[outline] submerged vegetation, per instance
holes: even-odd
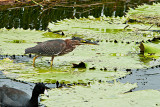
[[[87,18],[82,18],[66,19],[59,21],[55,23],[49,23],[48,28],[54,31],[62,30],[65,35],[56,34],[52,32],[44,31],[29,30],[17,29],[11,29],[9,30],[5,28],[0,29],[0,55],[9,55],[24,56],[30,60],[18,62],[16,59],[3,58],[3,60],[0,60],[0,68],[6,76],[13,79],[25,81],[29,82],[33,82],[56,83],[57,80],[62,84],[84,84],[87,86],[74,86],[66,88],[50,89],[50,99],[42,97],[42,103],[48,106],[58,106],[76,106],[77,104],[80,106],[98,106],[102,105],[115,106],[155,106],[160,105],[158,102],[160,92],[155,90],[146,90],[134,92],[129,91],[137,87],[136,83],[132,84],[128,83],[124,84],[116,81],[116,79],[124,77],[132,73],[132,69],[139,69],[148,68],[154,66],[150,61],[154,61],[159,58],[160,51],[159,44],[159,40],[160,36],[159,32],[154,32],[159,30],[157,20],[146,19],[143,17],[151,17],[158,18],[153,15],[157,15],[156,11],[148,10],[154,7],[154,9],[159,9],[159,4],[154,4],[151,6],[147,5],[141,6],[133,10],[132,8],[127,14],[127,17],[105,17],[105,16],[97,18],[90,16]],[[93,41],[97,41],[99,45],[83,45],[79,46],[72,52],[63,56],[56,57],[53,64],[53,68],[50,68],[50,64],[48,64],[50,58],[44,57],[37,59],[37,63],[38,63],[36,67],[32,67],[32,60],[27,56],[29,55],[24,55],[24,50],[29,47],[36,45],[36,42],[40,42],[52,39],[60,38],[65,39],[72,38],[73,36],[82,38],[87,39]],[[73,64],[83,62],[86,66],[83,68],[74,68]],[[132,23],[131,22],[127,23],[127,21],[132,19],[138,21],[138,23]],[[107,81],[114,81],[113,84],[106,82]],[[147,10],[147,14],[143,13]],[[148,56],[150,59],[148,62]],[[139,23],[140,22],[145,22],[143,23]]]

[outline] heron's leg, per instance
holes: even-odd
[[[53,63],[54,56],[52,56],[51,61],[51,65],[52,67]]]
[[[33,59],[33,66],[35,66],[35,61],[38,56],[35,56]]]

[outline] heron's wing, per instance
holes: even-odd
[[[41,43],[36,46],[41,46],[39,48],[39,52],[40,54],[50,56],[62,54],[60,53],[66,48],[66,44],[64,40],[57,39],[59,40],[52,40]]]

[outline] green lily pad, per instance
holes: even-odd
[[[24,54],[24,50],[29,47],[35,46],[37,44],[34,42],[40,42],[48,40],[55,38],[61,37],[61,35],[55,34],[54,33],[50,34],[50,32],[39,31],[31,30],[15,29],[10,29],[10,30],[3,28],[5,29],[0,29],[0,54],[3,55],[22,55]]]
[[[160,25],[160,12],[159,14],[160,7],[160,3],[153,3],[153,5],[149,5],[145,4],[137,7],[138,8],[132,9],[130,7],[130,9],[127,14],[126,17],[127,15],[128,19],[136,20],[136,21],[144,23],[148,23],[158,25]]]
[[[139,56],[131,53],[132,52],[137,52],[136,48],[135,43],[126,44],[120,43],[113,43],[99,42],[99,45],[82,45],[77,47],[74,51],[63,56],[55,57],[54,61],[53,66],[51,69],[50,66],[47,62],[51,59],[48,57],[44,57],[36,60],[36,68],[32,67],[32,59],[29,63],[24,63],[21,69],[17,69],[16,67],[11,70],[7,70],[8,66],[6,66],[6,70],[2,71],[9,77],[11,76],[9,75],[16,75],[15,79],[34,82],[41,82],[54,83],[58,80],[59,81],[64,81],[67,83],[79,82],[84,83],[88,81],[97,80],[111,80],[122,77],[130,73],[123,71],[128,68],[132,69],[141,68],[142,68],[147,65],[142,65],[139,61]],[[76,63],[78,62],[84,62],[86,65],[86,69],[82,69],[72,68],[72,63]],[[93,66],[96,70],[90,70]],[[114,70],[114,69],[118,69],[119,70]],[[0,66],[4,66],[2,65],[4,64],[0,65]]]
[[[7,77],[15,78],[19,80],[21,80],[33,82],[41,82],[54,83],[58,80],[59,81],[65,81],[66,83],[70,83],[77,82],[86,83],[87,81],[98,80],[111,80],[122,77],[130,73],[123,71],[129,68],[130,69],[139,69],[144,67],[147,66],[143,64],[139,61],[139,57],[138,54],[133,54],[131,53],[136,53],[140,50],[137,50],[138,46],[133,42],[129,44],[120,43],[100,42],[99,41],[99,45],[85,45],[77,46],[77,48],[73,51],[65,55],[57,57],[55,57],[53,65],[53,68],[50,68],[50,64],[48,64],[50,57],[43,57],[36,60],[36,68],[32,67],[32,60],[26,63],[26,62],[23,63],[20,68],[10,66],[6,66],[8,64],[5,64],[6,67],[3,72]],[[79,62],[84,62],[86,65],[86,69],[78,69],[72,68],[72,63],[77,63]],[[95,70],[90,70],[90,68],[93,68],[94,66]],[[2,63],[0,66],[4,66]],[[12,76],[14,75],[15,77]]]
[[[155,90],[145,90],[133,92],[125,93],[128,91],[138,86],[135,84],[130,84],[128,83],[124,84],[117,82],[113,83],[115,84],[103,83],[98,83],[96,82],[90,86],[73,86],[72,88],[68,88],[56,89],[49,90],[49,93],[50,97],[48,98],[44,96],[42,96],[42,98],[41,103],[47,105],[45,106],[50,107],[54,106],[57,107],[64,106],[69,107],[73,106],[77,106],[77,105],[81,107],[86,106],[90,106],[97,107],[101,106],[102,107],[106,106],[106,105],[110,107],[120,107],[125,106],[129,107],[133,106],[137,107],[138,106],[142,107],[149,106],[155,106],[160,104],[159,101],[160,92]]]
[[[124,18],[116,18],[112,19],[117,21],[112,21],[110,18],[102,17],[98,18],[90,17],[89,18],[73,19],[69,19],[58,22],[55,24],[49,24],[50,29],[56,31],[63,30],[65,34],[65,37],[70,37],[71,39],[72,34],[81,35],[85,38],[90,38],[88,39],[94,38],[95,40],[102,39],[99,45],[83,45],[79,46],[73,51],[63,56],[55,57],[54,61],[53,68],[49,69],[50,65],[48,63],[51,59],[48,57],[41,58],[41,60],[37,59],[36,62],[36,68],[32,67],[32,60],[19,64],[11,63],[7,66],[2,64],[0,66],[5,67],[3,72],[9,77],[14,78],[21,80],[35,82],[41,82],[54,83],[56,80],[69,82],[73,83],[74,82],[85,82],[93,80],[110,80],[124,76],[128,74],[127,72],[123,72],[127,69],[140,69],[146,67],[143,63],[139,61],[139,55],[134,53],[139,53],[138,45],[135,44],[135,42],[122,43],[118,41],[116,43],[112,42],[106,42],[106,40],[115,39],[126,41],[127,40],[132,41],[136,39],[137,40],[152,38],[153,35],[149,37],[145,35],[146,36],[136,36],[134,31],[132,36],[128,35],[130,31],[123,29],[126,25],[119,22]],[[25,49],[32,46],[36,45],[35,42],[39,42],[44,41],[49,39],[58,38],[57,34],[51,34],[51,32],[37,31],[31,30],[13,29],[9,30],[5,29],[1,29],[0,32],[2,37],[0,47],[2,54],[9,54],[13,55],[23,54]],[[72,63],[77,63],[79,62],[83,62],[87,65],[86,69],[81,70],[81,69],[72,69]],[[108,32],[104,32],[103,28],[116,31],[115,29],[119,29],[117,33]],[[113,24],[108,24],[111,20]],[[132,29],[135,25],[131,26],[132,31]],[[83,35],[87,32],[88,35]],[[17,66],[10,66],[14,64]],[[91,70],[92,67],[95,70]],[[20,67],[17,65],[21,65]],[[62,35],[59,36],[62,37]]]
[[[53,68],[43,67],[39,67],[35,68],[26,64],[14,64],[12,60],[8,60],[4,59],[5,60],[0,60],[0,70],[3,70],[3,73],[8,77],[13,78],[19,80],[31,82],[39,82],[52,83],[56,83],[56,81],[67,83],[86,83],[90,81],[97,80],[111,80],[123,77],[130,73],[123,71],[110,71],[106,72],[98,70],[95,71],[87,69],[80,69],[67,67],[59,67]]]
[[[71,19],[67,19],[60,21],[59,21],[56,23],[49,23],[49,25],[48,27],[52,30],[63,30],[64,33],[68,36],[73,36],[71,35],[82,37],[87,39],[96,40],[105,40],[112,41],[110,40],[125,41],[140,41],[144,40],[145,41],[153,38],[159,36],[159,34],[148,31],[144,31],[148,29],[149,29],[151,25],[143,24],[122,24],[128,19],[124,17],[120,18],[121,17],[113,18],[103,16],[105,17],[96,18],[89,16],[89,18]],[[158,28],[154,26],[153,29],[158,29]]]
[[[159,48],[160,44],[148,43],[142,43],[141,42],[140,47],[141,52],[143,52],[145,56],[152,56],[150,57],[156,56],[154,57],[158,56],[156,57],[160,56],[160,46]]]

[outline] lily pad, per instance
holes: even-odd
[[[99,45],[82,45],[77,47],[74,51],[67,54],[63,56],[55,57],[53,65],[53,68],[50,68],[50,64],[47,62],[51,59],[48,57],[42,57],[41,60],[39,59],[36,60],[36,68],[32,67],[32,61],[31,59],[28,63],[24,62],[22,68],[16,69],[18,68],[14,67],[10,70],[6,70],[11,67],[10,66],[6,66],[5,70],[2,72],[4,73],[9,77],[15,78],[19,80],[21,80],[33,82],[41,82],[54,83],[58,80],[59,81],[64,81],[67,83],[79,82],[84,83],[94,80],[111,80],[122,77],[128,74],[130,74],[123,70],[130,69],[139,69],[144,67],[147,65],[141,64],[143,63],[139,61],[139,57],[138,54],[134,54],[140,50],[137,50],[138,46],[139,45],[136,46],[134,42],[130,43],[131,44],[117,43],[103,42],[99,42]],[[86,68],[82,69],[72,68],[72,64],[74,63],[78,63],[79,62],[83,62],[86,64]],[[90,70],[93,66],[96,70]],[[0,66],[4,66],[3,64]],[[11,76],[14,75],[15,77]]]
[[[29,47],[35,46],[37,44],[34,42],[40,42],[48,40],[55,38],[61,37],[61,35],[58,36],[58,34],[53,34],[55,33],[50,34],[50,32],[46,33],[48,32],[40,31],[31,30],[15,29],[10,29],[10,30],[3,28],[5,29],[0,29],[0,54],[3,55],[22,55],[24,54],[24,50]]]
[[[113,83],[115,84],[103,83],[95,83],[90,86],[75,86],[71,88],[53,89],[49,91],[50,97],[51,98],[47,98],[44,96],[42,96],[42,100],[41,103],[42,103],[49,107],[56,106],[54,107],[64,106],[69,107],[78,105],[80,107],[87,106],[100,107],[98,106],[105,107],[106,105],[112,107],[117,107],[128,106],[126,107],[137,106],[143,107],[148,106],[155,106],[160,104],[159,101],[160,92],[155,90],[145,90],[133,92],[131,92],[125,93],[138,86],[135,84],[130,84],[128,83],[124,84],[117,82]]]
[[[92,80],[111,80],[113,79],[122,77],[128,74],[129,73],[123,71],[128,68],[131,69],[142,68],[146,65],[141,64],[141,62],[139,62],[139,56],[131,53],[133,52],[133,53],[137,52],[136,48],[135,43],[126,44],[120,43],[99,42],[99,45],[86,45],[78,46],[74,51],[63,56],[55,57],[54,61],[53,68],[49,69],[50,66],[46,61],[50,59],[49,57],[43,57],[42,60],[37,59],[36,62],[36,68],[32,67],[32,59],[29,63],[24,63],[24,69],[13,70],[3,71],[8,77],[10,73],[10,75],[13,74],[17,74],[17,75],[16,79],[35,82],[47,82],[49,83],[53,81],[59,80],[63,80],[71,82],[76,82],[80,81],[85,82]],[[86,65],[86,69],[76,69],[72,68],[72,63],[76,63],[78,62],[84,62]],[[96,69],[93,71],[88,69],[91,68],[93,67]],[[107,67],[107,71],[102,69],[106,69]],[[119,70],[115,70],[115,68],[117,69]]]
[[[73,35],[88,39],[97,40],[106,40],[111,41],[109,40],[126,41],[140,41],[144,40],[145,41],[153,38],[159,36],[159,34],[148,31],[144,31],[151,27],[151,25],[143,24],[125,24],[123,23],[127,20],[125,17],[119,18],[120,17],[115,18],[105,17],[96,18],[89,16],[89,18],[71,19],[67,19],[59,21],[56,23],[49,23],[49,25],[48,27],[52,30],[63,30],[63,31],[67,36],[71,36]],[[158,28],[154,26],[153,29],[158,29]]]
[[[85,82],[93,80],[112,80],[117,78],[122,77],[128,74],[125,70],[128,69],[138,69],[146,67],[143,63],[139,61],[139,57],[137,53],[139,53],[138,45],[134,42],[130,42],[122,43],[118,41],[110,42],[106,42],[105,39],[109,40],[111,39],[116,40],[114,39],[123,40],[127,40],[131,41],[152,38],[153,35],[149,37],[144,36],[140,36],[136,37],[134,31],[132,36],[125,32],[125,28],[123,32],[121,30],[114,34],[113,32],[103,32],[102,28],[111,29],[109,30],[116,29],[121,29],[125,27],[125,24],[120,23],[124,18],[114,18],[115,22],[109,18],[103,17],[98,18],[90,17],[89,18],[73,19],[69,19],[58,22],[55,24],[49,24],[50,29],[55,31],[62,30],[66,33],[65,37],[70,37],[77,32],[85,38],[91,39],[92,37],[96,40],[101,39],[103,40],[99,42],[99,45],[83,45],[79,46],[73,51],[63,56],[57,57],[54,59],[54,63],[53,68],[49,69],[49,65],[48,63],[50,59],[49,57],[42,57],[41,60],[37,59],[36,62],[36,68],[32,67],[32,60],[22,63],[21,67],[18,68],[13,66],[0,65],[0,66],[5,67],[3,72],[6,76],[17,79],[26,81],[35,82],[42,82],[53,83],[57,80],[68,82]],[[5,29],[1,29],[2,42],[0,47],[2,54],[23,54],[26,47],[27,48],[35,45],[35,42],[39,42],[43,41],[57,37],[57,34],[50,34],[51,32],[38,31],[34,31],[18,29],[13,29],[9,30]],[[86,65],[86,69],[77,69],[72,68],[72,63],[78,63],[83,61]],[[86,32],[95,35],[84,35]],[[109,24],[111,20],[113,24]],[[98,28],[102,30],[94,30]],[[14,65],[20,65],[19,63]],[[92,67],[95,70],[91,70]],[[135,27],[133,25],[131,28]],[[125,33],[127,34],[125,37]]]
[[[160,9],[160,3],[153,3],[153,5],[150,5],[146,4],[136,7],[138,8],[132,9],[130,7],[130,9],[127,14],[128,19],[134,20],[140,22],[144,23],[148,23],[158,25],[160,25],[160,13],[158,12]]]
[[[82,106],[95,106],[101,104],[100,102],[103,102],[104,105],[107,100],[108,103],[107,99],[111,100],[112,99],[116,99],[121,95],[127,91],[128,91],[136,87],[136,84],[128,84],[117,83],[113,84],[105,83],[100,83],[96,82],[89,86],[74,86],[71,88],[53,89],[49,91],[49,93],[51,97],[48,100],[46,97],[42,97],[42,103],[49,107],[54,105],[55,106],[61,106],[65,105],[70,106],[77,106],[75,105]],[[54,103],[55,101],[56,103],[56,104]],[[62,102],[61,103],[61,104],[58,103]]]
[[[160,46],[159,48],[160,44],[150,43],[141,43],[140,45],[140,49],[142,53],[144,53],[145,56],[152,56],[150,57],[156,56],[154,57],[158,56],[156,57],[160,56]]]
[[[128,74],[129,74],[129,72],[121,71],[116,71],[118,72],[112,71],[105,72],[99,70],[93,71],[86,69],[80,69],[68,67],[64,68],[65,67],[57,68],[48,68],[46,67],[36,68],[29,66],[26,64],[16,64],[11,60],[10,59],[8,63],[8,60],[4,59],[5,60],[1,60],[0,63],[1,63],[0,68],[7,77],[13,78],[19,80],[31,82],[39,82],[52,83],[56,83],[56,81],[59,81],[60,83],[64,82],[65,83],[88,83],[89,81],[98,80],[111,80],[123,77]]]

